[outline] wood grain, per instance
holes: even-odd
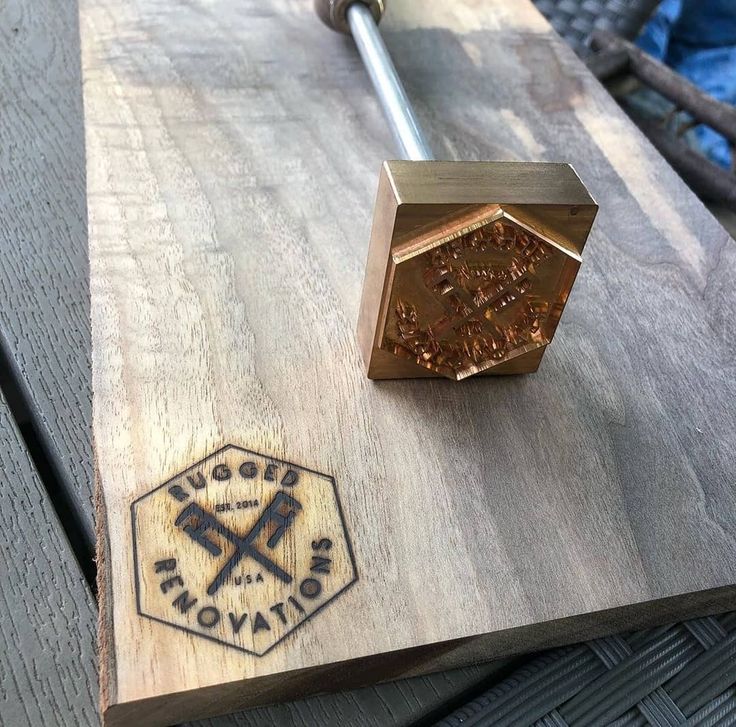
[[[83,128],[77,3],[39,0],[33,3],[7,2],[0,7],[0,40],[6,72],[0,76],[4,110],[0,118],[0,153],[4,182],[1,192],[8,213],[0,219],[0,338],[9,366],[0,376],[3,386],[12,378],[11,392],[19,389],[22,398],[17,407],[37,433],[73,518],[64,523],[65,531],[94,549],[92,493],[89,299]],[[24,655],[20,646],[35,637],[9,623],[5,626],[8,642],[3,682],[5,698],[0,713],[11,724],[34,723],[64,706],[64,713],[55,720],[75,724],[97,723],[89,698],[98,692],[94,655],[88,639],[94,615],[77,613],[69,626],[63,620],[79,597],[74,564],[63,537],[44,546],[51,572],[59,571],[51,559],[67,564],[54,583],[61,589],[63,578],[71,584],[69,593],[57,599],[66,605],[60,616],[50,616],[38,630],[45,642]],[[373,725],[408,725],[482,684],[504,664],[498,662],[388,684],[230,716],[225,724],[302,723]],[[75,639],[83,655],[76,654],[73,666],[58,661],[44,651],[55,639]],[[44,515],[17,522],[22,543],[32,542],[38,530],[45,532]],[[34,654],[34,673],[12,672],[28,662],[28,653]],[[26,573],[7,568],[9,582],[25,582]],[[27,460],[18,447],[8,445],[8,453]],[[76,628],[85,632],[85,638],[76,637]],[[49,506],[43,512],[53,519]]]
[[[66,531],[91,551],[94,546],[92,504],[90,342],[84,151],[77,4],[38,0],[33,3],[7,2],[0,9],[0,41],[6,73],[0,75],[0,87],[5,105],[0,121],[0,156],[3,172],[2,194],[6,212],[0,222],[0,337],[9,365],[7,373],[22,396],[19,409],[37,433],[74,519],[65,523]],[[406,725],[438,710],[483,682],[503,666],[503,661],[388,684],[231,716],[225,724],[299,723],[303,724]],[[46,652],[33,661],[36,677],[21,671],[28,662],[21,649],[23,643],[9,625],[5,676],[19,670],[23,674],[3,683],[5,698],[0,714],[13,724],[24,724],[21,714],[48,717],[58,707],[65,706],[57,722],[75,724],[95,723],[97,682],[94,654],[86,641],[84,654],[69,669]],[[75,637],[75,628],[91,629],[92,615],[77,616],[68,629],[58,617],[47,619],[58,634],[43,634],[51,640]],[[46,531],[41,517],[18,523],[25,544],[39,528]],[[21,551],[10,553],[7,574],[25,570]],[[63,549],[58,556],[68,566],[59,576],[69,579],[76,572],[70,554]],[[72,691],[60,692],[57,679],[73,682]],[[72,593],[65,600],[65,608],[79,598]],[[44,546],[47,552],[55,546],[55,539]]]
[[[734,555],[734,302],[729,273],[736,260],[732,243],[527,3],[472,2],[426,7],[396,1],[384,25],[387,39],[440,157],[570,160],[602,207],[578,282],[555,341],[536,376],[492,381],[369,383],[362,375],[354,330],[377,169],[390,150],[377,106],[347,39],[325,34],[304,3],[173,2],[84,0],[81,7],[88,169],[93,340],[94,432],[110,551],[105,583],[113,614],[102,630],[112,641],[103,656],[105,703],[111,725],[145,717],[155,724],[331,688],[415,673],[734,605]],[[354,549],[359,581],[277,647],[259,659],[136,614],[130,503],[228,443],[334,476]]]
[[[96,696],[96,675],[94,661],[94,638],[95,610],[93,600],[14,422],[0,393],[0,466],[6,479],[0,490],[0,525],[3,535],[0,551],[0,614],[0,724],[20,727],[43,724],[78,726],[99,724]]]

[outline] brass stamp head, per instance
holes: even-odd
[[[474,374],[525,373],[535,371],[555,331],[579,267],[582,249],[598,209],[569,165],[547,164],[463,162],[386,162],[381,176],[361,309],[359,336],[370,378],[442,376],[458,381]]]

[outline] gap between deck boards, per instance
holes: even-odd
[[[96,566],[93,553],[94,543],[88,543],[84,535],[84,528],[78,513],[66,490],[62,484],[62,477],[57,464],[45,443],[44,428],[38,421],[33,411],[23,378],[17,370],[12,357],[8,352],[4,335],[0,329],[0,390],[5,396],[10,414],[18,429],[30,457],[56,514],[76,560],[92,593],[96,600]]]

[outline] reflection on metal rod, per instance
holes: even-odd
[[[434,158],[417,119],[370,10],[361,2],[353,2],[347,10],[347,19],[351,32],[384,111],[403,158],[410,160],[430,160]]]

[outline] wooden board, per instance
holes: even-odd
[[[81,8],[87,144],[93,339],[94,437],[107,529],[103,673],[107,721],[165,723],[291,696],[416,673],[727,607],[734,604],[734,532],[733,296],[728,271],[736,260],[731,242],[527,3],[458,3],[449,8],[394,2],[384,32],[440,157],[570,160],[602,207],[555,343],[534,377],[493,380],[370,382],[363,376],[354,331],[376,177],[381,159],[391,155],[380,113],[348,40],[326,34],[304,2],[174,2],[83,0]],[[215,578],[278,491],[291,492],[342,554],[321,581],[320,595],[337,595],[272,646],[231,642],[226,630],[248,610],[248,624],[278,618],[271,587],[245,581],[260,571],[240,572],[244,610],[233,611],[234,595],[214,607],[206,598]],[[162,495],[160,514],[142,563],[132,545],[134,514]],[[172,527],[168,519],[177,486],[187,497],[180,504],[222,505],[220,526],[204,517]],[[307,540],[290,530],[278,540],[295,588],[301,589]],[[329,509],[298,485],[277,486],[290,469],[335,485]],[[185,589],[198,604],[161,622]],[[219,489],[222,500],[198,499]],[[235,448],[202,461],[228,444]]]
[[[99,724],[94,659],[94,603],[82,575],[8,409],[4,397],[0,393],[0,466],[5,476],[4,486],[0,488],[0,525],[4,534],[0,548],[0,577],[4,585],[0,595],[0,725],[46,725],[91,726]]]
[[[11,213],[0,228],[0,340],[7,367],[0,376],[0,386],[16,399],[16,411],[44,462],[44,487],[53,490],[55,506],[62,508],[64,535],[74,541],[87,569],[91,567],[93,540],[89,302],[83,127],[77,4],[42,0],[29,4],[18,1],[7,2],[0,9],[0,43],[7,72],[0,79],[5,106],[0,125],[4,185],[1,193]],[[7,572],[25,601],[9,603],[9,612],[18,612],[27,605],[28,588],[41,587],[44,572],[56,574],[55,587],[69,589],[57,614],[40,612],[35,636],[8,620],[2,721],[20,725],[24,713],[42,719],[70,720],[70,724],[97,724],[95,698],[98,691],[92,636],[96,608],[79,606],[88,599],[63,535],[48,542],[43,552],[32,547],[36,532],[48,530],[49,503],[17,523],[16,543],[32,552],[38,569]],[[208,721],[208,725],[295,724],[353,725],[381,727],[407,725],[433,714],[444,715],[468,695],[476,694],[505,663],[496,662],[396,682],[232,715],[225,721]],[[51,643],[73,639],[77,644],[67,653],[75,662],[71,665],[47,652]],[[25,485],[13,495],[12,510],[19,494],[36,490]],[[33,501],[48,497],[39,484]],[[8,453],[24,458],[19,449],[8,446]],[[30,663],[34,671],[26,673],[21,667]]]

